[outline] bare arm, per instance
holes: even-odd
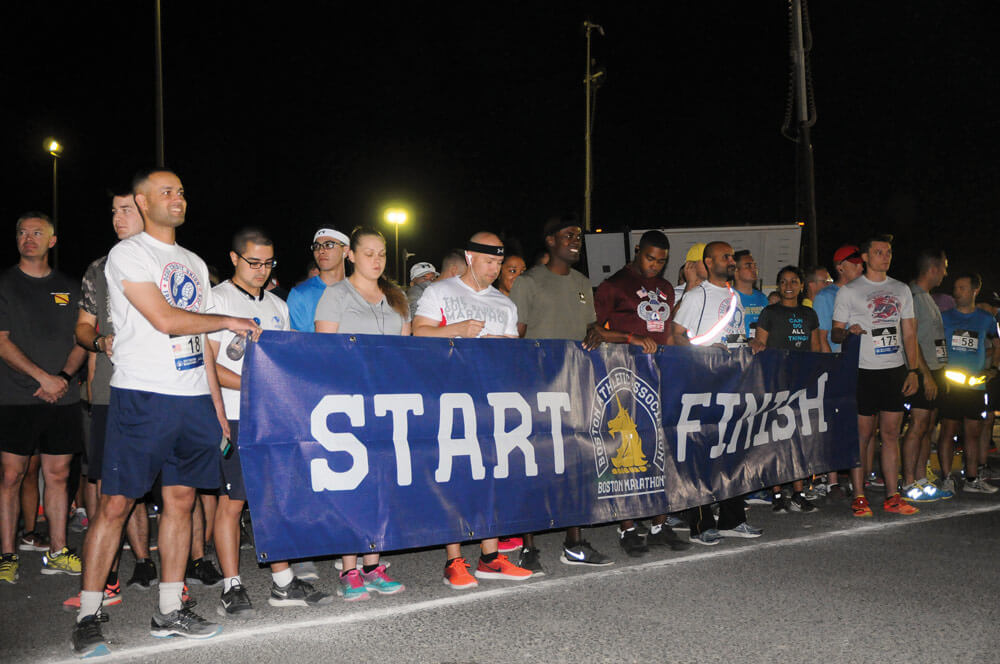
[[[820,337],[820,352],[828,353],[832,353],[832,349],[829,343],[828,336],[829,330],[819,329]]]
[[[485,325],[486,322],[472,319],[439,327],[437,322],[432,319],[419,315],[414,318],[412,325],[413,336],[447,338],[461,337],[466,338],[476,338]]]
[[[54,402],[64,394],[68,386],[68,382],[60,376],[49,374],[27,357],[19,347],[10,340],[8,331],[0,331],[0,356],[12,369],[33,379],[40,384],[34,395],[50,403]]]
[[[687,329],[675,322],[673,324],[673,333],[674,345],[685,346],[691,345],[689,337],[687,335]]]
[[[216,363],[215,365],[219,384],[223,387],[229,389],[239,390],[241,386],[241,376],[230,369]],[[220,344],[210,339],[208,341],[213,359],[219,355]]]
[[[202,347],[206,373],[211,397],[222,431],[224,437],[230,438],[230,430],[223,403],[215,359],[215,353],[209,344],[205,343]],[[202,341],[208,342],[207,338]]]
[[[123,281],[124,294],[131,304],[161,333],[175,335],[197,335],[227,329],[235,333],[249,332],[255,341],[259,336],[261,329],[255,322],[249,319],[212,314],[190,312],[170,305],[155,284],[148,282],[139,283]]]
[[[767,345],[767,341],[769,337],[769,332],[758,325],[755,329],[755,336],[750,340],[749,345],[753,354],[755,354],[765,349]]]
[[[831,337],[834,343],[842,344],[847,338],[849,334],[855,334],[859,335],[867,333],[860,325],[855,323],[848,328],[844,322],[837,321],[833,321],[833,327],[831,331]]]
[[[826,335],[818,329],[816,329],[811,333],[810,342],[810,351],[815,352],[829,352],[829,348],[828,344],[825,351],[823,349],[823,344]]]
[[[339,322],[329,321],[315,321],[315,331],[318,333],[337,333],[339,329]]]
[[[915,318],[910,318],[901,320],[903,342],[906,361],[908,368],[919,370],[923,361],[919,351],[917,340],[917,326]],[[909,370],[902,391],[905,396],[909,396],[915,393],[919,387],[919,380],[917,374]]]

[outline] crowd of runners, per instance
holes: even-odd
[[[301,242],[312,250],[315,271],[287,293],[276,285],[274,241],[258,228],[238,229],[228,252],[231,275],[215,285],[205,261],[175,242],[188,208],[181,180],[174,172],[157,169],[140,173],[110,200],[116,244],[88,268],[81,283],[50,268],[49,253],[58,240],[46,214],[27,212],[15,223],[19,263],[0,274],[0,585],[24,582],[18,556],[40,554],[42,574],[82,576],[81,590],[63,602],[77,617],[70,640],[80,656],[106,654],[103,607],[120,603],[123,584],[117,574],[124,548],[136,559],[126,587],[159,588],[150,626],[153,637],[211,638],[222,628],[194,611],[186,583],[220,587],[216,613],[225,620],[254,615],[254,604],[240,576],[240,552],[250,532],[239,453],[240,383],[244,348],[264,330],[293,330],[306,333],[565,339],[592,350],[603,344],[632,344],[651,354],[661,345],[719,346],[730,349],[836,352],[850,335],[860,336],[857,394],[860,464],[674,514],[647,515],[648,523],[626,520],[616,526],[623,555],[643,556],[652,548],[678,550],[763,534],[747,521],[747,503],[767,504],[776,512],[814,512],[817,497],[863,518],[872,516],[871,490],[885,491],[882,511],[913,515],[923,503],[954,498],[959,492],[995,493],[986,453],[990,447],[999,352],[996,297],[980,302],[981,278],[969,270],[952,275],[953,294],[936,293],[949,269],[943,250],[927,250],[912,258],[916,278],[908,285],[887,276],[893,259],[891,236],[875,236],[834,252],[831,268],[783,266],[770,295],[757,290],[761,277],[752,254],[711,237],[689,249],[677,285],[662,277],[671,246],[659,230],[643,234],[629,263],[595,289],[575,267],[581,256],[583,233],[575,217],[552,218],[539,229],[545,250],[530,261],[510,251],[498,234],[474,232],[464,247],[444,253],[440,270],[425,259],[409,268],[409,284],[398,285],[386,277],[386,241],[374,228],[320,228]],[[472,589],[484,578],[520,582],[546,572],[532,533],[481,540],[479,560],[466,562],[459,541],[444,546],[443,582],[456,590]],[[347,602],[405,590],[375,551],[341,556],[334,590]],[[311,561],[271,561],[270,606],[321,606],[332,601]],[[580,527],[567,528],[559,560],[566,565],[605,566],[614,559],[591,546]],[[86,532],[81,554],[67,546],[67,531]],[[41,474],[47,535],[37,526]],[[952,468],[956,440],[962,441],[964,468]],[[929,472],[935,431],[939,472]],[[150,518],[158,520],[153,543]]]

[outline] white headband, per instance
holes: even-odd
[[[331,237],[341,242],[345,245],[349,245],[350,241],[348,237],[342,233],[333,229],[327,228],[321,228],[314,234],[313,242],[315,242],[321,237]]]

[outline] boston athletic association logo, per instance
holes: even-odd
[[[202,290],[197,275],[189,268],[181,263],[171,262],[166,265],[163,270],[160,283],[160,289],[164,297],[172,306],[190,311],[197,312],[201,310],[202,296]]]
[[[658,391],[628,368],[620,367],[612,370],[595,388],[595,398],[590,424],[590,432],[594,446],[599,498],[610,498],[659,492],[664,489],[664,440],[661,422],[661,407]]]

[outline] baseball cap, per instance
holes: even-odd
[[[860,264],[863,262],[860,250],[856,245],[844,245],[834,252],[833,260],[836,265],[845,260],[855,264]]]
[[[704,257],[704,252],[706,247],[706,243],[697,243],[688,250],[685,260],[688,262],[701,262]]]
[[[314,235],[313,242],[315,242],[322,237],[330,237],[346,245],[350,245],[350,239],[345,234],[330,228],[319,228]]]
[[[434,266],[434,265],[428,262],[420,262],[413,265],[410,269],[410,282],[428,274],[439,274]]]

